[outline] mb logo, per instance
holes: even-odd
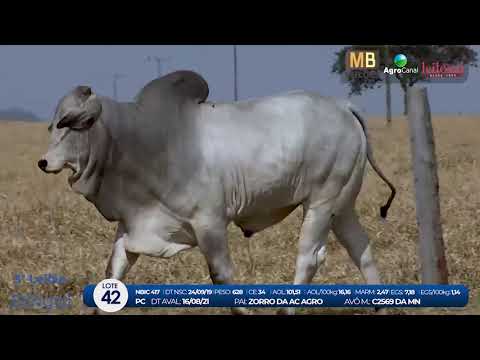
[[[372,50],[349,50],[346,55],[346,66],[347,70],[370,70],[378,68],[378,51]]]

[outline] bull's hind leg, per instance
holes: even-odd
[[[304,204],[304,217],[299,242],[299,246],[296,264],[296,270],[294,282],[295,285],[302,284],[309,284],[312,280],[318,270],[319,266],[323,264],[326,258],[326,244],[332,220],[334,200],[330,200],[319,204]],[[295,315],[295,308],[283,308],[278,311],[278,314]]]
[[[378,271],[376,267],[369,243],[368,235],[359,221],[358,216],[354,208],[352,207],[346,209],[338,216],[333,220],[333,232],[339,241],[347,251],[355,264],[359,269],[364,279],[367,284],[380,284],[381,282]],[[378,314],[385,314],[386,312],[385,308],[379,308],[375,308]]]
[[[336,216],[333,222],[333,231],[338,240],[345,248],[353,261],[360,271],[367,284],[380,284],[380,278],[374,261],[369,243],[368,235],[360,223],[356,212],[352,207],[344,211],[338,216]]]

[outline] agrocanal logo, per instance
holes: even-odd
[[[403,54],[398,54],[393,58],[393,62],[394,66],[393,67],[385,66],[384,70],[383,71],[384,74],[392,75],[399,74],[418,74],[419,70],[418,66],[413,65],[409,65],[408,62],[407,56]]]
[[[406,56],[402,54],[399,54],[394,57],[394,64],[399,68],[404,68],[407,63],[407,58]]]

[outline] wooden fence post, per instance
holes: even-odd
[[[445,254],[441,223],[439,195],[439,185],[435,152],[435,147],[430,110],[426,87],[408,87],[407,93],[408,111],[408,118],[410,129],[410,138],[412,154],[412,160],[415,184],[416,212],[419,236],[419,253],[421,261],[421,273],[422,283],[429,284],[448,284],[448,271]]]

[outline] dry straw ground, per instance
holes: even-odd
[[[105,221],[87,201],[72,192],[67,183],[65,174],[46,176],[36,166],[36,162],[47,146],[48,136],[45,124],[0,122],[0,314],[44,313],[48,311],[13,309],[8,305],[13,294],[33,292],[44,297],[59,296],[69,293],[74,297],[73,307],[63,313],[82,314],[91,311],[83,306],[81,296],[83,285],[102,280],[111,248],[115,225]],[[465,309],[390,309],[392,314],[480,314],[480,172],[480,118],[435,117],[434,122],[439,170],[443,227],[451,283],[465,283],[471,290],[470,303]],[[404,119],[396,119],[389,130],[380,119],[371,119],[369,126],[375,155],[378,162],[398,188],[398,194],[389,213],[388,223],[379,222],[378,208],[388,197],[389,191],[369,167],[357,206],[362,222],[369,233],[383,281],[387,283],[419,283],[419,262],[417,255],[417,235],[408,130]],[[251,269],[248,254],[248,243],[237,228],[231,227],[229,231],[229,242],[236,268],[236,280],[243,283],[290,283],[293,278],[296,249],[301,213],[300,208],[281,223],[253,237],[251,243],[255,266]],[[198,250],[194,248],[171,259],[160,259],[141,257],[126,279],[125,283],[210,283],[205,262]],[[328,244],[329,254],[325,265],[314,279],[315,283],[362,283],[362,278],[343,249],[331,235]],[[44,285],[40,286],[14,285],[14,273],[38,275],[50,273],[66,276],[70,282],[61,286]],[[129,309],[122,312],[133,314],[229,314],[228,309],[171,309]],[[370,309],[301,309],[298,314],[372,314]],[[254,309],[255,314],[272,314],[275,309]]]

